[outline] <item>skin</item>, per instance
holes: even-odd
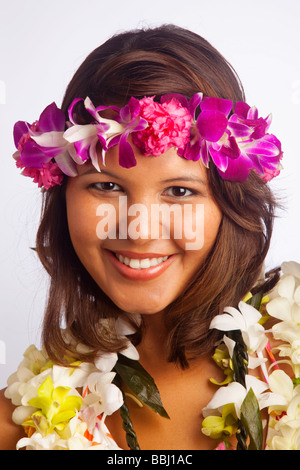
[[[137,165],[129,170],[118,165],[118,147],[113,147],[106,156],[106,163],[99,174],[89,163],[78,167],[79,175],[74,178],[69,178],[66,195],[69,230],[73,245],[80,260],[96,282],[118,307],[127,312],[143,314],[157,314],[179,296],[193,278],[214,244],[218,231],[222,215],[212,196],[207,181],[206,170],[201,163],[186,160],[178,156],[174,148],[159,157],[144,157],[136,147],[135,152]],[[204,243],[202,248],[197,250],[187,250],[186,245],[189,241],[184,235],[179,239],[174,237],[174,221],[171,221],[170,239],[152,239],[149,220],[148,234],[142,233],[146,238],[108,239],[100,240],[95,231],[100,218],[96,214],[98,204],[112,204],[116,211],[116,231],[118,235],[119,196],[127,196],[127,207],[136,204],[143,204],[150,214],[152,204],[180,204],[191,204],[195,215],[196,204],[204,204]],[[172,255],[172,261],[164,272],[150,280],[133,280],[126,277],[115,268],[106,251],[128,251],[137,255],[152,253],[164,255]],[[128,225],[133,221],[134,217],[128,217]]]

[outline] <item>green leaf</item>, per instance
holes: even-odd
[[[117,362],[114,368],[124,382],[137,397],[141,401],[161,416],[169,419],[169,417],[165,409],[164,409],[158,389],[152,377],[141,365],[138,361],[130,359],[121,354],[120,354]]]
[[[263,450],[263,431],[261,415],[258,402],[256,397],[251,387],[241,406],[241,421],[245,428],[250,438],[250,442],[248,450]]]
[[[259,291],[250,298],[247,302],[247,303],[255,308],[259,311],[260,309],[261,304],[263,296],[263,291]]]

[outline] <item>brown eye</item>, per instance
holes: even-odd
[[[109,192],[117,191],[121,191],[121,187],[115,183],[111,182],[102,182],[100,183],[95,183],[91,185],[91,187],[100,191]]]
[[[175,197],[186,197],[191,195],[195,192],[185,187],[175,186],[172,187],[168,188],[165,192],[166,195],[169,195]]]

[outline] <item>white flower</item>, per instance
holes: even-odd
[[[87,385],[90,393],[85,396],[83,403],[83,408],[84,420],[88,423],[88,427],[94,424],[96,417],[101,414],[110,415],[120,408],[123,403],[123,396],[121,390],[115,385],[112,382],[116,374],[112,372],[105,373],[95,372],[88,377]]]
[[[272,450],[300,450],[300,386],[293,387],[293,383],[289,376],[284,372],[280,370],[275,370],[270,376],[270,390],[281,393],[285,397],[287,404],[286,406],[276,407],[271,407],[271,411],[275,409],[278,415],[282,411],[286,411],[279,419],[270,421],[270,424],[272,433],[271,437],[268,441],[268,447]]]
[[[272,438],[268,440],[267,445],[268,445],[268,449],[273,450],[300,450],[300,423],[298,422],[295,427],[283,424],[284,423],[278,424],[282,421],[280,420],[275,426],[276,429]]]
[[[249,354],[262,351],[265,347],[268,341],[265,335],[264,327],[257,322],[261,319],[261,315],[258,310],[244,302],[239,302],[238,306],[239,310],[232,307],[226,307],[224,310],[225,313],[217,316],[213,319],[210,325],[210,329],[215,328],[222,331],[241,330],[243,339],[248,349]]]
[[[21,405],[23,396],[27,389],[27,383],[30,389],[30,383],[38,376],[39,376],[42,370],[47,368],[47,364],[49,360],[44,350],[39,351],[33,344],[27,348],[24,354],[24,358],[18,367],[17,371],[9,377],[7,383],[8,387],[5,391],[5,396],[10,399],[15,406]],[[43,375],[47,375],[46,371]],[[41,379],[40,385],[43,381]]]
[[[115,365],[118,359],[118,353],[106,353],[102,351],[98,351],[96,358],[94,362],[96,368],[102,372],[110,372]],[[136,330],[130,325],[126,321],[119,317],[115,323],[115,327],[117,335],[121,338],[125,338],[126,336],[134,334]],[[128,339],[126,348],[119,353],[133,360],[139,360],[139,354],[137,350]],[[105,320],[101,320],[100,324],[103,326],[108,327],[108,325],[105,325]]]
[[[18,441],[16,448],[17,450],[24,448],[25,446],[27,450],[59,450],[63,448],[57,447],[60,440],[59,436],[54,432],[44,437],[39,433],[35,432],[30,438],[23,438]]]
[[[245,378],[246,384],[246,388],[237,382],[232,382],[228,385],[217,390],[211,401],[209,403],[203,410],[203,416],[205,417],[213,414],[222,415],[222,409],[224,405],[233,403],[234,404],[237,416],[240,417],[240,408],[248,392],[251,387],[258,401],[260,410],[268,406],[286,404],[286,400],[280,395],[274,393],[266,392],[268,385],[255,377],[248,375]]]
[[[279,320],[281,320],[272,327],[272,332],[275,339],[288,342],[277,347],[280,356],[290,357],[288,361],[292,367],[296,377],[300,377],[300,264],[295,262],[288,262],[282,264],[283,275],[270,295],[271,300],[266,306],[269,315]]]

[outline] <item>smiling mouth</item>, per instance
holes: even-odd
[[[157,266],[161,264],[166,261],[169,257],[169,256],[160,257],[144,258],[140,259],[134,258],[130,258],[117,253],[114,253],[115,257],[123,264],[133,269],[141,270],[144,269],[148,269],[148,268]]]
[[[167,255],[158,253],[137,253],[130,251],[116,251],[106,250],[108,259],[121,276],[132,281],[149,281],[158,277],[165,272],[174,261],[176,254]]]

